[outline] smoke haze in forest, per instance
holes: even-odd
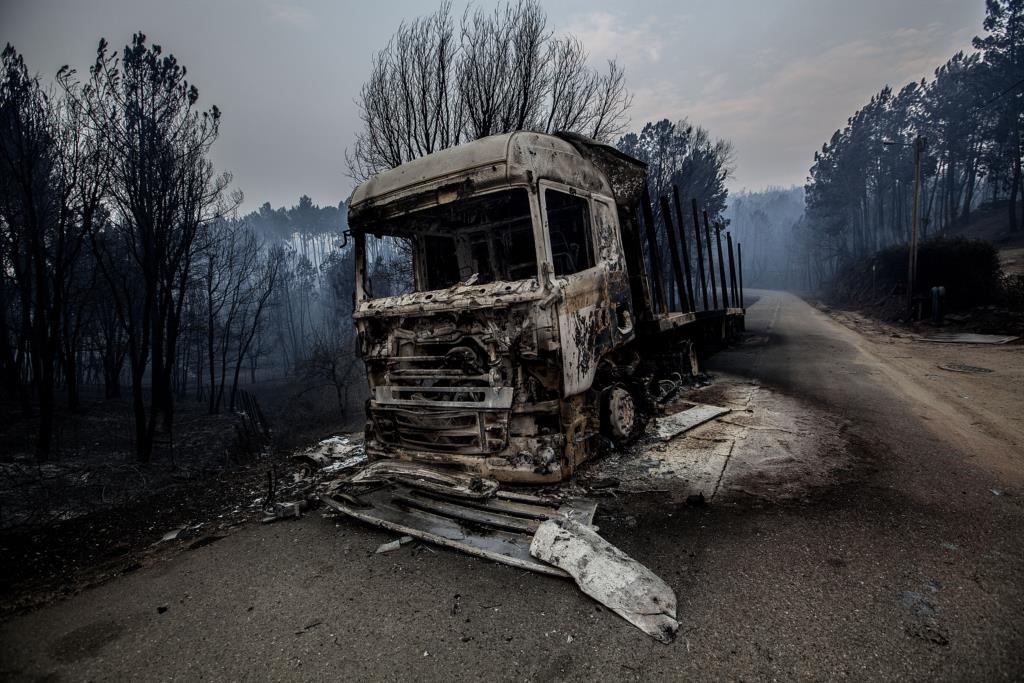
[[[865,100],[887,82],[896,86],[927,75],[980,32],[984,3],[908,1],[900,2],[817,3],[795,2],[706,4],[584,2],[553,3],[546,7],[551,28],[578,36],[598,68],[613,57],[625,68],[627,85],[634,95],[630,126],[638,131],[646,121],[689,117],[735,145],[737,169],[729,184],[733,190],[804,184],[812,153]],[[244,190],[246,212],[264,203],[289,206],[306,193],[318,204],[335,205],[350,194],[352,181],[346,174],[345,155],[360,125],[353,100],[369,69],[372,54],[386,45],[399,17],[413,18],[434,11],[436,5],[405,1],[385,5],[314,2],[158,2],[117,0],[31,3],[6,1],[0,4],[1,37],[22,52],[31,68],[49,79],[63,63],[83,69],[91,62],[100,35],[120,47],[139,29],[179,58],[200,90],[203,106],[215,104],[224,112],[224,130],[212,156],[217,167],[234,173],[234,187]],[[453,12],[460,17],[466,3],[458,2]]]

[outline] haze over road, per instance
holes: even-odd
[[[720,378],[712,390],[725,397],[732,387],[755,387],[732,454],[712,505],[694,509],[659,491],[603,499],[596,521],[604,536],[664,578],[677,592],[681,628],[675,644],[656,643],[576,590],[571,583],[424,546],[376,556],[372,550],[392,536],[356,523],[310,515],[297,522],[247,526],[218,543],[185,553],[0,625],[1,679],[58,680],[568,680],[1019,680],[1024,674],[1024,486],[1024,454],[1018,440],[1021,404],[992,407],[959,425],[960,409],[940,389],[959,379],[928,380],[876,348],[878,342],[846,328],[791,294],[761,292],[747,313],[748,342],[713,358],[709,367]],[[992,382],[1019,385],[1023,346],[969,351],[1001,354]],[[799,429],[789,431],[756,421],[775,405],[798,413]],[[757,459],[755,434],[778,431],[770,453]],[[803,467],[828,470],[822,477],[792,477]],[[908,344],[905,357],[924,358],[932,350]],[[985,435],[974,441],[964,430],[973,427]],[[984,420],[1002,414],[1003,426]],[[775,465],[758,472],[768,455]]]

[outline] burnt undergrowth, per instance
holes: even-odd
[[[998,250],[991,242],[960,236],[924,240],[919,246],[913,317],[908,312],[907,297],[909,249],[907,245],[898,245],[878,252],[871,257],[847,263],[823,289],[824,298],[829,305],[858,311],[883,321],[907,323],[919,320],[927,322],[932,316],[932,287],[944,287],[941,309],[944,324],[986,332],[1011,332],[1024,330],[1024,278],[1020,274],[1004,273],[1001,269]]]
[[[329,387],[309,387],[289,379],[250,385],[251,399],[234,411],[210,415],[204,402],[188,398],[179,401],[173,434],[160,440],[150,463],[137,463],[133,454],[131,411],[126,399],[105,400],[86,391],[79,410],[59,410],[54,452],[48,462],[38,462],[33,451],[37,418],[23,414],[14,402],[1,403],[0,440],[5,446],[0,452],[0,616],[24,610],[137,568],[170,549],[184,547],[207,538],[217,538],[227,530],[257,517],[268,491],[268,473],[288,471],[287,456],[315,441],[360,426],[360,416],[340,413]],[[160,542],[166,533],[178,530],[171,542]],[[251,415],[257,409],[266,429]]]

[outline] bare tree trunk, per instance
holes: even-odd
[[[135,447],[137,460],[141,463],[146,464],[150,463],[152,452],[152,432],[149,427],[151,420],[147,419],[145,404],[142,371],[133,367],[132,374],[132,402],[135,427]]]
[[[230,397],[230,410],[234,411],[236,406],[237,394],[239,379],[243,357],[239,356],[236,361],[233,373],[232,383]]]
[[[107,400],[120,397],[120,379],[123,368],[124,360],[123,353],[118,359],[116,351],[104,352],[103,362],[104,376],[104,395]]]
[[[1013,172],[1010,192],[1009,207],[1009,224],[1011,233],[1019,230],[1017,211],[1018,194],[1021,183],[1021,150],[1020,127],[1019,116],[1015,115],[1014,135],[1013,142],[1014,147],[1013,162]]]
[[[207,300],[207,363],[208,367],[210,395],[208,401],[208,411],[211,415],[217,413],[217,406],[215,402],[216,373],[215,354],[214,346],[215,326],[214,315],[212,303],[212,295]]]
[[[78,385],[78,368],[75,350],[65,354],[64,363],[64,369],[68,409],[72,411],[77,411],[80,406],[80,401]]]

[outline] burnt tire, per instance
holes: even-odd
[[[601,404],[601,414],[602,432],[617,445],[628,444],[636,439],[642,432],[645,425],[645,421],[641,407],[633,393],[625,385],[617,384],[610,387],[603,392]]]

